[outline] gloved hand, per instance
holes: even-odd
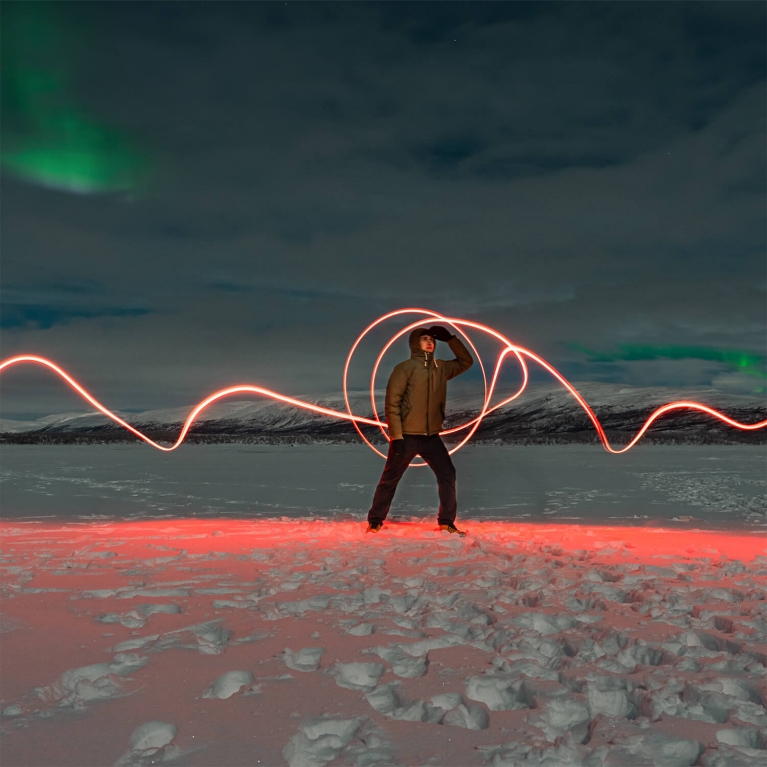
[[[403,438],[391,440],[391,451],[394,456],[398,457],[402,457],[405,452],[405,441]]]
[[[428,329],[428,333],[438,341],[447,342],[454,338],[454,335],[450,333],[447,329],[441,326],[433,326]]]

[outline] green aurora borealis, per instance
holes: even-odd
[[[148,162],[135,143],[119,131],[100,122],[77,103],[72,84],[73,53],[87,43],[61,22],[55,8],[45,3],[23,3],[11,2],[0,5],[2,25],[2,147],[0,162],[4,171],[26,182],[63,191],[88,194],[134,190],[146,173]]]
[[[697,359],[719,363],[731,371],[760,378],[767,379],[767,357],[739,350],[730,350],[699,346],[622,344],[609,351],[596,351],[575,343],[568,343],[567,348],[587,355],[590,362],[610,362],[643,361],[661,359],[677,360],[688,359]],[[766,391],[764,386],[755,389],[754,394]]]

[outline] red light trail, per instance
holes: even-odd
[[[35,355],[20,355],[0,362],[0,373],[17,364],[30,363],[42,365],[54,371],[88,402],[100,412],[153,447],[164,452],[171,452],[181,445],[193,423],[202,412],[216,401],[235,394],[256,394],[330,417],[350,421],[366,444],[381,457],[386,458],[364,435],[358,425],[363,424],[377,426],[388,441],[385,423],[380,420],[375,400],[375,383],[380,364],[385,354],[396,340],[421,324],[422,320],[411,323],[396,333],[386,344],[378,355],[371,374],[370,394],[374,419],[353,414],[348,393],[348,373],[352,359],[360,343],[375,327],[396,316],[407,314],[421,315],[449,325],[464,337],[474,352],[481,368],[484,385],[483,405],[478,417],[440,433],[444,435],[468,429],[468,433],[449,453],[455,453],[469,441],[487,415],[517,399],[527,387],[529,375],[525,357],[539,364],[564,386],[586,413],[594,426],[605,450],[613,454],[622,454],[635,446],[654,422],[663,415],[674,410],[687,409],[698,410],[722,421],[732,427],[742,430],[757,430],[767,427],[767,419],[750,425],[741,423],[704,404],[690,401],[676,401],[661,406],[651,414],[631,441],[619,450],[612,447],[598,418],[581,395],[556,369],[535,353],[512,342],[501,333],[483,324],[458,318],[447,317],[425,309],[410,308],[393,311],[375,320],[360,334],[350,349],[343,371],[343,392],[347,412],[336,411],[284,395],[263,387],[248,385],[237,385],[220,390],[210,395],[194,407],[186,419],[175,443],[170,448],[157,443],[104,406],[73,378],[51,360]],[[515,355],[522,369],[522,384],[516,393],[496,404],[490,405],[504,360],[510,353]],[[466,333],[465,327],[480,331],[498,340],[504,347],[497,359],[489,386],[484,364],[476,348]]]

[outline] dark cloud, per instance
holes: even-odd
[[[55,325],[65,324],[74,319],[105,317],[130,317],[147,314],[148,310],[132,308],[113,307],[98,309],[58,307],[47,304],[15,304],[5,301],[0,311],[0,328],[7,329],[21,329],[33,327],[43,329],[48,329]]]
[[[567,345],[612,349],[622,344],[712,347],[763,354],[765,342],[765,7],[754,3],[379,3],[158,3],[62,4],[56,11],[78,35],[77,55],[61,62],[73,103],[148,149],[156,161],[150,183],[128,194],[77,196],[2,179],[3,356],[25,351],[43,352],[96,378],[115,406],[148,407],[185,403],[216,386],[247,379],[296,393],[338,390],[346,350],[366,323],[395,307],[418,305],[491,323],[579,379],[704,386],[729,375],[726,365],[687,359],[589,362]]]
[[[78,280],[72,279],[49,283],[42,275],[39,280],[30,285],[12,287],[3,290],[3,299],[0,305],[0,329],[20,330],[34,328],[46,330],[56,325],[63,325],[75,319],[111,317],[135,317],[149,313],[150,309],[137,305],[140,301],[134,300],[133,305],[121,306],[115,301],[114,292],[103,285],[88,279]]]

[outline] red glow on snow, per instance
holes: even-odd
[[[203,400],[192,409],[183,426],[175,443],[170,448],[157,443],[104,406],[82,386],[51,360],[37,355],[23,355],[10,358],[0,363],[0,372],[20,363],[40,364],[54,371],[98,411],[158,450],[170,453],[181,445],[193,423],[202,412],[216,401],[237,394],[255,394],[330,417],[350,421],[366,444],[381,457],[386,457],[363,434],[357,425],[361,423],[377,426],[388,440],[386,425],[380,419],[375,401],[375,383],[381,360],[386,352],[397,339],[423,322],[419,319],[397,332],[387,343],[378,356],[371,375],[370,394],[375,418],[371,419],[353,414],[349,399],[347,381],[350,364],[359,344],[370,331],[384,321],[403,314],[418,314],[449,325],[464,337],[473,350],[481,367],[484,384],[484,397],[482,407],[477,417],[459,426],[443,431],[442,435],[470,429],[462,441],[450,450],[451,455],[465,445],[488,414],[507,405],[519,397],[526,388],[529,378],[525,357],[539,364],[564,386],[586,413],[594,426],[605,450],[614,454],[622,454],[635,446],[655,421],[665,414],[675,410],[690,409],[701,411],[735,428],[742,430],[755,430],[767,427],[767,420],[751,424],[741,423],[706,405],[691,401],[675,401],[657,408],[648,418],[632,440],[619,450],[612,447],[599,420],[583,397],[556,369],[535,353],[514,343],[497,331],[480,323],[444,316],[426,309],[410,308],[397,310],[384,315],[369,325],[358,337],[350,349],[343,371],[343,391],[347,412],[337,411],[290,397],[260,386],[238,385],[219,390]],[[501,368],[506,357],[513,352],[522,368],[523,380],[518,392],[493,405],[490,405]],[[464,331],[468,327],[486,334],[499,341],[504,347],[498,357],[489,387],[484,365],[474,345]],[[425,466],[413,462],[413,466]]]
[[[83,552],[117,539],[126,541],[126,548],[120,548],[120,559],[136,555],[132,547],[182,548],[190,555],[213,551],[236,555],[259,549],[290,549],[307,543],[312,550],[333,549],[354,541],[375,547],[396,544],[397,540],[429,546],[447,540],[460,541],[469,547],[475,539],[486,545],[506,546],[510,543],[556,555],[556,549],[561,549],[562,555],[582,551],[600,553],[600,561],[659,563],[664,558],[674,561],[701,558],[728,558],[748,562],[767,552],[763,529],[733,532],[682,528],[576,524],[464,520],[460,527],[467,529],[468,536],[462,539],[439,531],[432,520],[387,521],[379,534],[367,534],[364,521],[318,521],[299,518],[225,519],[179,519],[137,521],[87,520],[59,523],[18,520],[0,520],[0,539],[6,551],[58,542],[70,550],[84,547]]]

